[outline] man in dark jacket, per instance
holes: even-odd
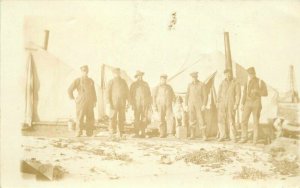
[[[76,122],[78,131],[76,135],[77,137],[81,136],[84,129],[85,127],[87,136],[92,136],[93,132],[94,120],[94,113],[93,109],[95,106],[97,101],[94,83],[92,79],[88,77],[88,67],[89,66],[85,65],[81,67],[80,67],[82,74],[82,76],[73,81],[71,85],[68,90],[68,94],[71,99],[74,99],[73,91],[77,89],[78,95],[75,100],[76,104],[76,112],[77,120]],[[86,128],[84,125],[84,117],[86,117]]]
[[[138,79],[134,82],[133,82],[130,88],[130,104],[131,104],[134,111],[134,116],[135,118],[134,123],[135,133],[135,137],[140,137],[144,138],[145,136],[145,129],[147,125],[148,111],[151,106],[151,94],[150,89],[148,83],[143,80],[143,77],[144,73],[138,70],[134,78]],[[141,132],[141,135],[138,134]]]
[[[172,127],[173,125],[172,116],[173,112],[172,108],[172,104],[175,100],[175,95],[172,87],[168,84],[167,83],[167,76],[168,75],[164,74],[160,76],[160,84],[155,88],[153,96],[154,107],[156,111],[158,111],[160,118],[160,137],[162,138],[167,136],[167,127]]]
[[[261,110],[262,109],[261,98],[263,96],[267,96],[268,94],[267,88],[265,82],[256,77],[256,72],[254,67],[251,67],[247,69],[248,75],[248,81],[244,86],[241,110],[243,111],[242,118],[241,126],[242,128],[242,134],[240,143],[246,143],[248,138],[248,124],[249,118],[252,113],[253,116],[253,144],[257,144],[258,134],[258,129]]]
[[[206,107],[208,99],[206,88],[205,84],[198,80],[198,72],[194,72],[190,74],[193,80],[188,86],[187,92],[186,94],[186,98],[185,102],[189,113],[190,131],[190,138],[194,140],[195,136],[196,126],[200,126],[199,127],[202,137],[203,140],[207,140],[207,137],[205,132],[206,126],[204,114]]]
[[[123,78],[120,77],[120,70],[121,69],[117,68],[113,71],[114,75],[113,79],[109,81],[107,91],[107,98],[110,108],[110,127],[112,134],[118,133],[117,132],[116,128],[118,123],[119,136],[122,137],[124,129],[125,116],[126,104],[128,100],[129,94],[129,90],[128,86],[126,82]]]

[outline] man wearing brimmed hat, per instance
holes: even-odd
[[[172,87],[168,84],[167,83],[167,75],[163,73],[160,77],[160,83],[154,90],[153,97],[154,109],[159,112],[160,120],[160,136],[161,138],[166,137],[168,133],[172,134],[176,133],[173,127],[173,119],[172,115],[173,113],[172,108],[172,104],[175,100],[175,95]],[[168,131],[167,127],[168,128],[170,129]]]
[[[235,118],[235,114],[239,104],[241,95],[241,90],[239,82],[234,78],[233,79],[232,70],[230,69],[225,69],[224,73],[225,77],[225,78],[220,85],[218,93],[217,103],[218,111],[218,117],[219,141],[223,141],[230,137],[230,139],[234,142],[236,142],[236,135]]]
[[[144,138],[145,136],[145,129],[147,125],[148,112],[149,108],[151,105],[151,93],[150,88],[147,82],[144,81],[143,78],[144,73],[140,71],[137,71],[135,75],[136,81],[131,84],[130,89],[130,104],[131,104],[134,111],[134,116],[135,118],[134,123],[135,133],[135,137],[140,137]]]
[[[69,97],[74,100],[74,96],[73,94],[74,90],[77,90],[78,94],[78,95],[75,100],[76,102],[76,112],[77,120],[76,122],[78,131],[76,135],[78,137],[82,135],[84,129],[85,127],[87,136],[92,136],[94,127],[94,113],[93,109],[95,106],[97,101],[94,83],[92,79],[88,77],[88,67],[89,66],[85,65],[81,67],[80,67],[82,75],[81,77],[74,80],[68,90]],[[86,118],[86,122],[84,127],[84,118]]]
[[[260,114],[262,109],[261,98],[261,97],[269,95],[268,94],[267,88],[265,82],[256,77],[256,72],[254,67],[251,67],[247,69],[248,75],[248,81],[245,85],[244,87],[242,100],[241,102],[242,106],[241,108],[243,112],[242,117],[241,128],[242,126],[242,134],[240,143],[246,143],[248,139],[248,123],[251,113],[253,117],[253,144],[257,144],[258,134],[258,130]]]
[[[116,69],[113,69],[114,78],[113,79],[109,81],[107,89],[107,98],[110,108],[111,112],[110,119],[110,130],[112,134],[116,134],[117,132],[117,124],[118,126],[119,136],[122,137],[124,130],[125,115],[126,105],[129,95],[129,90],[128,86],[126,82],[120,75],[120,69],[118,68],[114,68]]]
[[[208,98],[206,89],[205,84],[198,80],[198,72],[193,72],[190,74],[192,78],[192,82],[188,85],[187,93],[186,94],[186,98],[185,102],[189,113],[190,133],[190,138],[193,139],[195,138],[196,130],[196,126],[199,126],[202,137],[203,140],[207,140],[206,133],[206,125],[204,117],[205,106],[207,105]]]

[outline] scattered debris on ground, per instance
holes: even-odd
[[[78,151],[89,153],[91,153],[95,155],[102,156],[104,157],[104,160],[118,160],[128,162],[134,161],[130,158],[130,156],[126,154],[119,154],[114,151],[114,150],[111,152],[105,151],[104,149],[98,148],[87,148],[85,142],[75,142],[70,140],[66,140],[58,139],[59,140],[54,140],[52,143],[53,146],[59,148],[69,148]],[[111,137],[114,139],[110,141],[112,141],[117,142],[125,138]]]
[[[274,167],[274,172],[280,173],[282,175],[299,175],[299,165],[295,162],[297,161],[292,161],[292,162],[285,160],[280,161],[274,160],[273,159],[272,163]]]
[[[88,170],[93,173],[106,175],[109,179],[114,180],[119,179],[120,177],[116,175],[111,174],[104,170],[105,169],[100,169],[96,167],[93,167]]]
[[[183,158],[186,163],[193,163],[199,165],[203,165],[207,164],[208,165],[213,165],[210,167],[215,167],[215,168],[219,167],[224,163],[230,163],[234,161],[231,159],[234,155],[235,157],[237,153],[232,151],[219,149],[211,151],[208,151],[202,148],[198,151],[196,151],[185,155]]]
[[[251,168],[243,166],[242,169],[241,173],[240,171],[235,177],[234,175],[234,179],[246,179],[253,180],[264,179],[268,176],[267,175],[260,171],[254,168]]]
[[[200,174],[207,175],[215,174],[229,178],[254,180],[274,178],[286,181],[296,181],[295,176],[299,176],[299,157],[297,147],[298,141],[284,139],[278,140],[268,146],[258,147],[237,144],[231,145],[225,145],[214,142],[196,142],[171,140],[153,139],[139,139],[127,137],[114,140],[112,138],[100,137],[94,139],[86,138],[31,138],[27,137],[24,141],[22,147],[24,151],[24,159],[38,158],[41,162],[53,165],[60,165],[53,169],[53,171],[63,172],[61,176],[58,172],[51,180],[57,180],[63,177],[65,179],[75,177],[80,177],[85,180],[95,180],[103,178],[108,180],[125,179],[128,177],[140,177],[155,176],[159,179],[165,175],[175,175],[174,170],[179,167],[182,169],[178,173],[195,178]],[[136,174],[133,169],[137,169],[144,168]],[[33,179],[36,175],[29,174]],[[62,170],[61,165],[66,171]],[[45,168],[50,166],[44,165]]]
[[[272,157],[268,160],[270,161],[274,168],[272,169],[275,173],[279,173],[281,175],[287,175],[294,176],[299,175],[299,165],[297,164],[299,159],[297,147],[297,143],[291,142],[289,142],[289,146],[285,145],[284,146],[285,142],[280,142],[278,141],[273,143],[272,144],[270,148],[268,148],[268,152],[271,156]],[[282,139],[281,141],[286,141]]]
[[[130,156],[126,154],[117,154],[114,150],[113,152],[105,154],[106,157],[103,159],[108,160],[118,160],[128,162],[132,162],[133,160],[134,159],[130,158]]]
[[[162,155],[159,162],[161,163],[159,164],[165,164],[169,165],[173,163],[170,157],[171,156],[166,155]]]
[[[104,156],[105,155],[105,151],[102,149],[92,149],[94,150],[90,150],[93,154],[101,156]]]
[[[276,157],[278,154],[279,153],[285,152],[285,149],[282,147],[275,147],[271,148],[269,152],[272,157]]]
[[[91,167],[93,168],[90,168],[90,172],[97,173],[97,169],[95,167]]]
[[[108,137],[108,141],[119,142],[123,140],[126,140],[127,139],[125,135],[124,135],[121,137],[114,135],[110,135],[112,136]]]

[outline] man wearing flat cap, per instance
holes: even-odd
[[[269,95],[268,94],[268,93],[266,85],[264,81],[256,77],[256,72],[254,67],[251,67],[247,69],[248,75],[248,82],[244,85],[243,95],[241,103],[242,104],[241,109],[243,111],[242,116],[241,126],[242,128],[242,134],[240,143],[246,143],[248,139],[248,123],[251,113],[253,117],[253,144],[257,144],[258,134],[258,130],[260,114],[262,109],[261,97]]]
[[[126,82],[120,75],[120,69],[116,67],[113,71],[114,78],[113,79],[109,81],[107,89],[107,98],[110,108],[111,112],[110,119],[110,130],[112,134],[113,135],[117,133],[117,127],[119,132],[119,137],[122,137],[124,130],[125,115],[127,102],[129,97],[129,90],[128,86]]]
[[[204,117],[205,106],[207,105],[208,98],[205,84],[198,80],[198,72],[194,72],[190,74],[192,78],[192,81],[188,86],[187,90],[185,103],[189,113],[190,133],[190,138],[193,139],[195,138],[196,126],[199,126],[202,137],[203,140],[207,140],[205,129],[206,129],[206,125]]]
[[[135,137],[137,138],[139,137],[144,138],[145,136],[145,130],[147,125],[148,111],[151,106],[151,102],[152,102],[150,89],[148,83],[143,80],[143,77],[144,73],[140,71],[137,71],[135,75],[136,81],[131,84],[130,89],[130,103],[134,111],[134,116],[135,120],[134,121]]]
[[[160,83],[154,90],[153,95],[153,99],[154,107],[155,111],[158,111],[160,118],[160,128],[159,126],[160,132],[160,137],[162,138],[167,136],[168,132],[172,134],[174,134],[175,130],[167,130],[167,128],[172,128],[173,126],[172,115],[173,113],[172,108],[172,104],[175,100],[175,95],[172,87],[168,84],[167,83],[167,75],[163,73],[160,77]]]
[[[94,113],[93,109],[95,106],[97,101],[94,83],[92,79],[88,77],[88,67],[89,66],[85,65],[81,67],[80,67],[82,75],[81,77],[74,80],[70,86],[68,90],[68,94],[71,99],[75,99],[73,94],[74,90],[77,90],[78,94],[75,100],[76,104],[76,111],[77,121],[76,121],[78,132],[77,130],[76,136],[78,137],[82,135],[84,129],[86,129],[86,135],[88,136],[92,136],[93,132],[94,124]],[[86,118],[85,126],[84,125],[84,118]]]
[[[237,109],[240,102],[241,94],[241,88],[239,83],[234,77],[233,79],[232,70],[227,68],[224,72],[225,78],[220,85],[218,93],[217,103],[218,111],[218,117],[219,141],[223,141],[229,138],[234,142],[236,142],[236,135],[235,118],[235,114]]]

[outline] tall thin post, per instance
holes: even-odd
[[[45,30],[44,44],[44,50],[47,50],[48,48],[49,34],[49,30]]]
[[[225,52],[225,68],[231,69],[232,71],[232,63],[231,54],[230,45],[229,36],[229,32],[224,32],[224,36]]]
[[[299,101],[298,90],[297,92],[296,85],[296,81],[294,69],[293,65],[290,65],[289,76],[290,87],[289,90],[290,88],[291,98],[291,102],[294,103],[298,103]]]

